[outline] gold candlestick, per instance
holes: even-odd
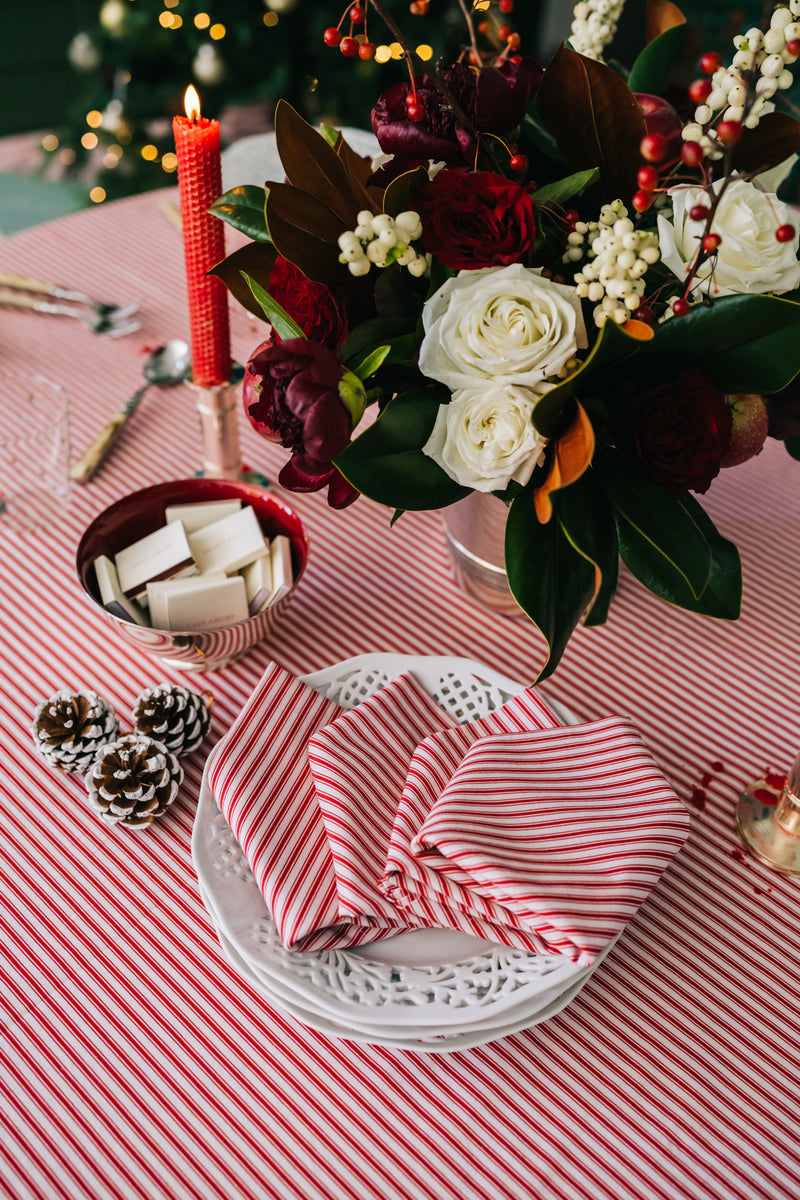
[[[785,874],[800,876],[800,754],[792,767],[777,803],[769,803],[770,798],[758,784],[751,785],[740,797],[736,812],[737,828],[745,849],[754,857],[772,869]]]

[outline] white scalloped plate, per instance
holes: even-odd
[[[213,751],[206,766],[193,836],[193,855],[203,897],[227,954],[256,987],[302,1021],[332,1035],[409,1048],[453,1050],[501,1036],[554,1014],[581,988],[596,967],[579,968],[557,955],[533,955],[449,930],[417,930],[359,948],[298,954],[285,951],[236,840],[218,809],[207,782]],[[307,683],[349,709],[407,669],[458,721],[472,720],[500,706],[525,687],[472,660],[375,653],[354,658],[304,678]],[[563,706],[547,700],[568,724],[576,720]]]

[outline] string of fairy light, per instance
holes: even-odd
[[[86,130],[80,138],[81,147],[89,153],[98,150],[103,133],[114,139],[102,147],[102,166],[113,171],[128,153],[136,153],[147,163],[159,164],[164,174],[171,175],[177,170],[177,158],[172,150],[161,151],[153,140],[129,150],[133,137],[133,129],[123,114],[123,101],[117,93],[123,95],[132,78],[129,72],[121,70],[115,76],[115,95],[103,111],[94,107],[85,114]],[[208,36],[210,44],[223,42],[228,32],[225,24],[214,12],[203,11],[181,15],[181,0],[163,0],[163,8],[154,15],[154,20],[164,30],[176,32],[189,25]],[[100,11],[100,23],[113,34],[123,28],[127,12],[138,0],[105,0]],[[48,132],[41,139],[42,148],[67,168],[76,162],[77,152],[72,146],[62,145],[56,132]],[[293,0],[263,0],[270,7],[261,15],[261,22],[266,29],[273,29],[280,23],[280,11],[290,12],[294,7]],[[383,64],[404,59],[404,48],[395,41],[376,45],[373,61]],[[89,189],[89,199],[94,203],[102,203],[107,197],[106,189],[98,184]],[[416,54],[423,62],[433,58],[434,49],[426,43],[416,46]],[[318,80],[309,76],[307,83],[311,91],[317,90]],[[356,34],[357,42],[365,37]]]

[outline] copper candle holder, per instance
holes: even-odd
[[[744,847],[753,857],[772,869],[787,875],[800,876],[800,754],[791,769],[776,804],[761,780],[744,790],[738,802],[736,812],[737,828]]]
[[[209,478],[226,479],[240,479],[242,475],[242,465],[239,441],[239,391],[243,372],[239,366],[234,371],[230,381],[221,385],[208,387],[194,386],[202,440],[202,475]]]

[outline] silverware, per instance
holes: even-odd
[[[137,311],[135,305],[120,309],[116,309],[110,314],[101,314],[92,309],[74,307],[68,303],[53,303],[49,301],[37,299],[32,295],[6,289],[0,289],[0,305],[27,309],[44,313],[67,316],[79,319],[84,326],[91,331],[110,337],[119,337],[135,331],[141,327],[141,322],[132,315]]]
[[[100,317],[115,317],[122,320],[139,310],[136,304],[121,305],[102,302],[80,291],[43,281],[8,273],[0,272],[0,287],[43,295],[59,300],[73,301],[86,305]]]
[[[181,382],[186,376],[190,367],[190,353],[188,345],[177,338],[157,348],[145,359],[143,373],[147,382],[138,389],[131,398],[113,417],[70,470],[70,479],[80,484],[88,483],[110,453],[128,421],[133,415],[150,385],[165,387]]]

